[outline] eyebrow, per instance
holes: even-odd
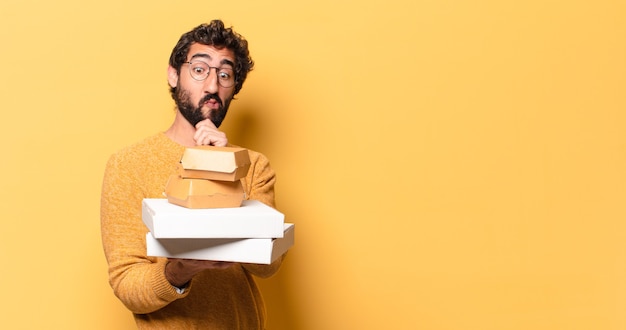
[[[209,54],[203,53],[199,53],[191,56],[190,61],[196,58],[205,58],[209,60],[213,59],[212,58]],[[220,64],[226,64],[232,66],[230,67],[234,67],[234,62],[228,59],[222,59],[222,61],[220,61]]]

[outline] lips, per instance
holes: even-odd
[[[214,95],[208,95],[203,99],[201,104],[210,108],[211,109],[218,109],[221,105],[221,103],[218,97]]]
[[[204,105],[205,105],[212,109],[216,109],[219,108],[220,104],[220,103],[213,99],[204,103]]]

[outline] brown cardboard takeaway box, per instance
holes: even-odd
[[[142,220],[151,232],[153,237],[158,239],[163,238],[270,238],[283,237],[284,215],[279,211],[256,200],[243,200],[241,207],[231,208],[191,209],[169,203],[167,199],[142,199]]]
[[[294,233],[295,225],[290,223],[284,223],[284,234],[282,238],[246,239],[156,239],[148,232],[146,236],[147,250],[147,256],[193,259],[264,264],[269,264],[285,253],[294,243]]]
[[[169,202],[178,205],[189,208],[218,208],[239,207],[244,199],[244,191],[241,181],[230,182],[228,181],[216,181],[204,179],[194,179],[182,178],[177,175],[171,175],[167,183],[165,190],[165,194]]]
[[[184,178],[190,178],[205,179],[223,181],[236,181],[246,176],[251,163],[249,157],[248,150],[244,148],[232,147],[199,146],[186,148],[181,159],[179,170],[179,174]]]

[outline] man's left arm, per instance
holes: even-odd
[[[276,179],[274,170],[271,167],[268,159],[264,155],[254,151],[249,150],[249,156],[251,161],[251,165],[248,173],[243,183],[246,194],[246,199],[256,200],[260,201],[269,206],[275,208],[274,187]],[[271,276],[278,271],[285,256],[285,254],[269,265],[257,264],[241,264],[246,270],[255,275],[262,278],[266,278]]]

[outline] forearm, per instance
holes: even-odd
[[[153,312],[166,306],[173,301],[185,297],[189,291],[182,294],[178,293],[166,278],[164,272],[166,261],[159,258],[157,262],[153,263],[137,263],[119,270],[110,269],[110,279],[111,285],[115,294],[126,307],[132,312],[138,314],[143,314]]]
[[[141,314],[152,312],[165,306],[174,300],[182,297],[180,296],[165,277],[165,266],[168,259],[150,257],[146,256],[145,236],[146,230],[139,218],[132,221],[123,221],[110,215],[115,212],[110,212],[103,207],[102,237],[105,253],[109,267],[109,280],[115,294],[130,311]]]
[[[120,168],[124,163],[111,159],[107,165],[103,182],[101,201],[101,231],[103,247],[109,268],[109,282],[115,294],[128,309],[135,313],[148,313],[159,309],[182,296],[169,283],[165,277],[164,270],[167,259],[150,257],[146,256],[145,236],[147,229],[141,220],[141,203],[145,193],[141,187],[142,181],[140,177],[125,168]]]

